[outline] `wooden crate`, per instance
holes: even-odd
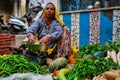
[[[0,34],[0,54],[6,54],[11,53],[10,48],[8,47],[13,46],[15,45],[15,35],[9,34]]]

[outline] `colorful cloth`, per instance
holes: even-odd
[[[66,56],[64,57],[68,56],[67,57],[71,54],[70,44],[71,46],[71,34],[68,28],[66,26],[64,27],[63,28],[63,34],[61,38],[58,42],[57,49],[57,57],[61,57]]]

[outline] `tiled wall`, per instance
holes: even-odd
[[[93,44],[100,43],[102,46],[106,41],[111,40],[115,40],[119,38],[120,36],[120,10],[108,10],[106,11],[102,10],[100,11],[95,11],[87,12],[71,13],[67,13],[60,15],[63,17],[61,17],[65,23],[67,27],[71,30],[72,40],[72,44],[76,46],[78,48],[79,48],[83,45],[86,44],[90,44],[88,45]]]
[[[114,41],[120,37],[120,10],[114,10],[113,13],[113,41]]]

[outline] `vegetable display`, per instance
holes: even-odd
[[[102,57],[106,56],[107,53],[105,52],[108,50],[109,44],[107,42],[103,45],[98,44],[84,45],[80,48],[80,49],[78,54],[74,54],[76,55],[73,57],[78,58],[90,58],[94,59],[92,58]]]
[[[120,69],[120,39],[117,39],[119,40],[114,42],[110,41],[107,42],[103,45],[98,44],[84,45],[82,46],[79,51],[72,46],[71,47],[72,52],[68,59],[66,58],[61,57],[54,60],[46,67],[49,69],[43,69],[39,68],[42,67],[38,64],[37,63],[28,61],[28,59],[23,55],[11,55],[3,57],[0,57],[0,77],[5,77],[15,73],[24,73],[31,72],[37,74],[45,74],[49,72],[49,73],[53,73],[55,75],[52,75],[55,80],[92,80],[93,78],[94,77],[99,75],[107,71],[117,70]],[[34,51],[38,51],[38,50],[40,46],[36,45],[37,48],[34,47]],[[47,51],[49,55],[53,50],[54,49],[52,49],[51,49]],[[30,46],[28,47],[33,47],[33,46],[28,45]]]
[[[85,59],[76,61],[75,65],[74,63],[74,68],[70,71],[67,77],[67,80],[84,80],[86,78],[91,78],[91,79],[95,76],[100,74],[106,71],[108,71],[120,69],[118,64],[114,63],[112,59],[111,58],[107,59],[103,58],[99,58],[95,60],[89,59]]]
[[[44,69],[40,69],[40,68],[39,64],[38,64],[34,62],[29,62],[25,56],[21,55],[9,55],[3,58],[0,58],[0,66],[1,64],[0,69],[0,77],[5,77],[10,75],[14,73],[23,73],[32,72],[38,74],[46,74],[47,72],[48,71]]]
[[[77,60],[76,60],[74,64],[74,68],[71,70],[67,76],[67,80],[79,80],[92,79],[93,77],[98,75],[106,71],[108,71],[120,69],[120,65],[119,67],[120,63],[120,39],[119,39],[115,41],[108,40],[110,41],[104,42],[106,43],[102,45],[98,44],[84,45],[80,48],[80,49],[78,54],[76,54],[73,56],[71,57],[75,58],[77,59]],[[80,58],[78,60],[77,57],[78,58]],[[74,61],[73,58],[72,61]],[[70,59],[71,61],[71,58]],[[80,60],[79,60],[80,59],[82,59]]]

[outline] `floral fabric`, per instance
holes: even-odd
[[[57,49],[57,57],[63,57],[64,56],[65,57],[70,55],[71,53],[70,44],[71,46],[71,34],[68,28],[66,27],[67,26],[63,27],[63,34],[61,38],[58,42]]]

